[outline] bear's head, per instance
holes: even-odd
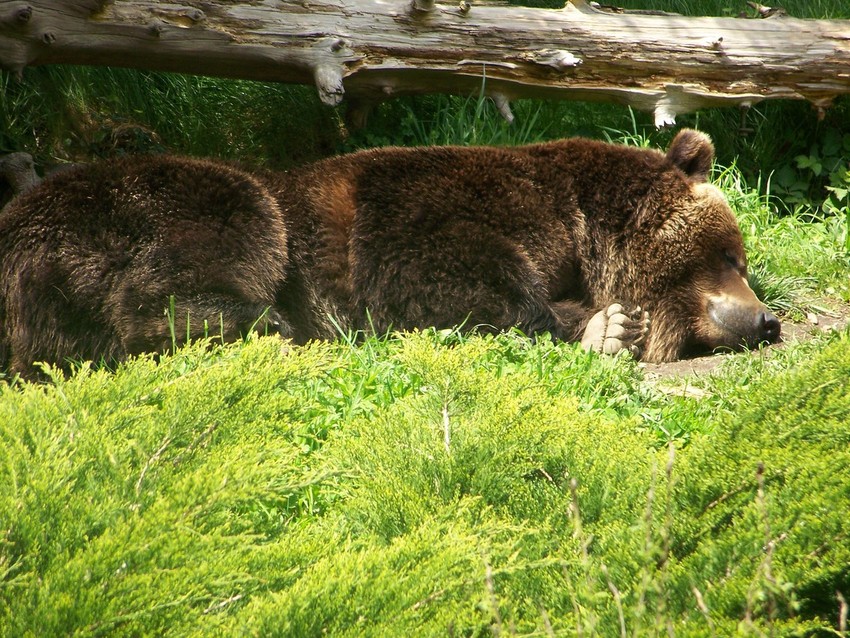
[[[742,235],[736,219],[721,190],[706,182],[715,153],[711,141],[705,134],[692,130],[683,130],[673,140],[666,155],[668,166],[662,181],[663,192],[654,191],[660,200],[651,228],[645,229],[651,238],[647,244],[654,253],[650,258],[650,293],[646,304],[652,318],[652,326],[643,357],[647,362],[665,361],[713,350],[753,348],[761,343],[779,341],[781,323],[758,299],[748,284],[747,264]]]

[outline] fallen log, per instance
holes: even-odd
[[[767,19],[687,17],[659,12],[612,11],[585,0],[571,0],[564,9],[534,9],[494,3],[442,3],[431,0],[190,0],[171,2],[149,0],[0,0],[0,67],[20,75],[27,66],[50,64],[106,65],[247,79],[315,85],[324,104],[337,105],[346,97],[355,119],[363,118],[373,104],[394,96],[421,93],[474,94],[481,90],[494,99],[505,117],[511,120],[510,101],[523,97],[612,101],[654,113],[657,126],[673,124],[676,115],[715,105],[748,107],[767,98],[807,99],[822,113],[836,96],[850,93],[850,20],[799,20],[774,11]]]

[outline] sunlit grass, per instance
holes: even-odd
[[[626,358],[602,358],[568,345],[536,344],[514,333],[490,338],[427,330],[419,334],[287,348],[274,337],[223,347],[189,346],[159,360],[132,360],[113,373],[87,370],[47,386],[0,387],[0,576],[0,635],[398,635],[485,634],[500,626],[507,635],[568,633],[580,626],[591,635],[618,635],[621,623],[638,636],[674,624],[677,635],[726,635],[745,622],[756,632],[787,634],[833,627],[839,604],[833,595],[850,573],[847,518],[838,503],[846,501],[850,406],[846,389],[850,334],[793,345],[770,359],[742,354],[702,382],[704,396],[661,392]],[[765,536],[783,539],[772,553],[764,553]],[[698,611],[695,588],[710,612]]]

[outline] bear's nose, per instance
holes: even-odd
[[[777,317],[770,312],[765,310],[759,313],[757,320],[758,322],[758,332],[760,339],[773,343],[779,340],[781,329],[781,324]]]

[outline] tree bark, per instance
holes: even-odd
[[[711,106],[748,106],[769,98],[806,99],[822,112],[837,95],[850,93],[850,20],[805,20],[779,15],[765,19],[703,18],[623,12],[607,12],[582,0],[573,0],[562,10],[511,7],[501,4],[437,3],[432,0],[87,0],[0,0],[0,65],[19,75],[27,65],[60,64],[108,65],[236,78],[316,85],[323,103],[336,106],[346,95],[356,117],[364,115],[370,105],[393,96],[418,93],[474,94],[483,89],[510,120],[510,100],[527,97],[614,101],[655,113],[656,125],[672,124],[676,115]]]

